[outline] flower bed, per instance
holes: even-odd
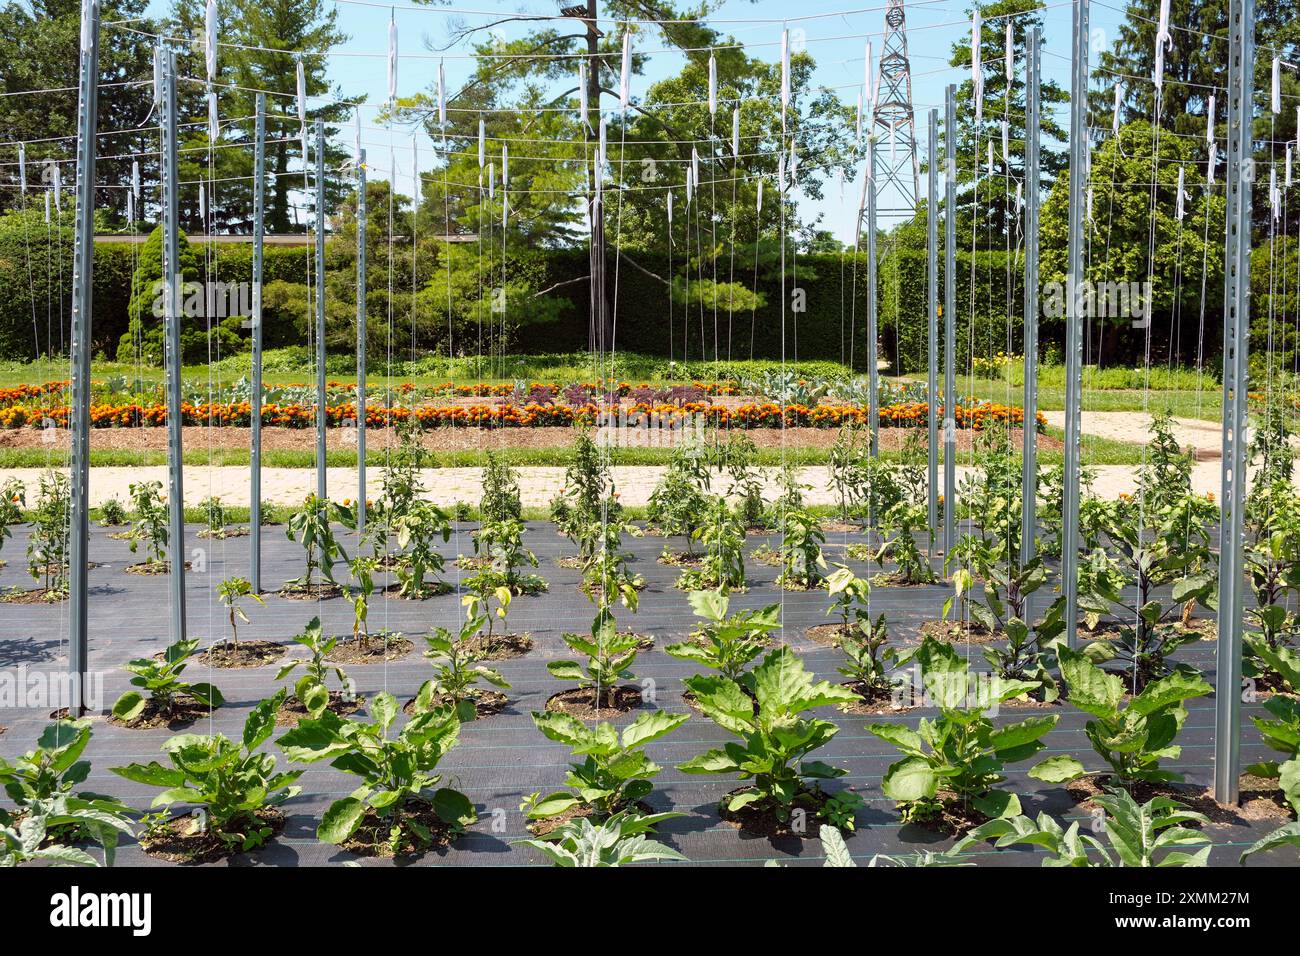
[[[413,408],[366,406],[366,426],[384,428],[415,415],[426,428],[466,426],[489,428],[571,427],[576,424],[622,424],[637,428],[653,421],[661,427],[696,416],[717,427],[742,429],[784,427],[836,428],[847,422],[867,424],[870,412],[864,406],[843,404],[789,405],[761,402],[730,407],[703,402],[689,402],[681,405],[637,403],[616,408],[589,403],[575,406],[561,404],[421,405]],[[91,405],[91,425],[96,428],[164,426],[167,420],[166,405],[125,403]],[[213,403],[183,402],[181,408],[184,425],[223,425],[246,426],[252,422],[249,402]],[[996,422],[1021,427],[1024,411],[1019,407],[979,401],[956,405],[954,420],[958,428],[981,429]],[[38,427],[47,420],[60,428],[68,427],[69,407],[44,407],[34,404],[13,404],[0,409],[0,428]],[[262,410],[262,425],[295,428],[315,427],[316,407],[304,404],[265,404]],[[902,403],[879,408],[879,420],[883,427],[926,427],[929,407],[924,403]],[[332,426],[356,421],[356,409],[353,403],[326,405],[327,419]],[[1041,432],[1047,422],[1040,412],[1037,427]]]

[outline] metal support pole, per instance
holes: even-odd
[[[1027,68],[1026,86],[1025,227],[1026,242],[1023,345],[1024,361],[1022,482],[1022,515],[1020,557],[1022,566],[1030,561],[1035,553],[1037,490],[1037,366],[1038,356],[1040,148],[1041,125],[1040,118],[1040,60],[1041,28],[1035,26],[1028,37],[1026,64]]]
[[[1214,794],[1219,803],[1236,804],[1239,792],[1243,585],[1242,554],[1247,442],[1247,360],[1249,328],[1250,238],[1254,41],[1254,0],[1229,0],[1228,149],[1225,260],[1225,302],[1223,344],[1223,412],[1218,631],[1216,658],[1216,706]]]
[[[869,455],[873,457],[878,453],[879,429],[879,385],[877,293],[878,277],[876,229],[877,225],[876,154],[874,138],[868,138],[866,223],[867,239],[867,325],[866,334],[869,395],[869,422],[870,434]],[[870,522],[874,524],[875,516],[873,511]]]
[[[165,353],[166,365],[169,501],[169,578],[171,613],[170,639],[173,644],[186,638],[184,507],[182,430],[181,333],[181,291],[184,278],[180,268],[178,210],[179,205],[176,79],[175,51],[168,49],[162,53],[163,91],[162,114],[164,293],[166,344]]]
[[[929,113],[928,187],[927,198],[927,264],[928,347],[927,401],[928,405],[928,473],[927,494],[928,522],[930,530],[931,552],[938,527],[938,412],[939,408],[937,379],[938,355],[938,218],[939,212],[938,189],[938,109],[931,109]]]
[[[262,301],[265,154],[265,94],[257,93],[256,100],[252,285],[251,345],[252,360],[250,507],[250,581],[254,595],[261,593],[261,428],[263,391],[262,367],[263,357]]]
[[[1082,333],[1085,285],[1083,267],[1087,151],[1088,147],[1087,106],[1089,63],[1089,0],[1075,0],[1073,16],[1069,183],[1067,301],[1065,356],[1066,364],[1065,413],[1065,456],[1063,486],[1062,557],[1062,587],[1065,597],[1064,622],[1068,645],[1073,648],[1078,645],[1078,589],[1081,403],[1082,357]]]
[[[944,296],[944,359],[943,424],[944,474],[943,539],[945,560],[956,544],[955,530],[956,492],[955,464],[956,460],[955,421],[956,390],[955,377],[955,277],[956,229],[956,86],[948,85],[945,98],[945,130],[946,152],[945,187],[945,241]]]
[[[327,408],[326,399],[325,292],[324,269],[325,225],[325,137],[323,120],[317,119],[315,127],[316,159],[315,193],[316,337],[316,389],[317,395],[316,444],[317,498],[327,498],[326,461]]]
[[[365,531],[366,511],[366,227],[367,212],[366,197],[365,150],[360,150],[357,167],[357,279],[356,302],[356,346],[357,350],[355,403],[356,413],[356,437],[358,461],[357,526],[358,533]]]
[[[85,712],[85,687],[88,668],[89,450],[92,296],[93,288],[94,184],[95,177],[98,59],[100,12],[98,0],[87,0],[82,8],[79,86],[72,313],[71,318],[72,354],[72,381],[70,489],[71,493],[69,595],[69,696],[66,702],[69,717],[78,718]]]

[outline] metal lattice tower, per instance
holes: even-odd
[[[885,16],[886,31],[876,79],[876,91],[870,128],[878,144],[875,153],[875,174],[879,192],[891,204],[877,211],[888,214],[914,215],[919,191],[919,169],[904,7],[904,0],[889,0]]]

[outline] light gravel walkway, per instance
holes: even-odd
[[[218,495],[226,506],[248,506],[248,468],[187,466],[184,471],[186,505],[195,506],[210,495]],[[433,501],[444,506],[460,502],[477,505],[480,495],[481,469],[475,468],[425,469],[423,479]],[[158,480],[166,484],[165,466],[137,468],[101,467],[91,470],[90,501],[93,508],[114,497],[127,505],[129,483],[142,480]],[[315,470],[292,468],[265,468],[262,474],[263,502],[295,505],[315,490]],[[563,486],[564,467],[518,467],[523,505],[530,507],[545,507]],[[611,469],[621,502],[630,506],[645,505],[664,468],[660,466],[616,466]],[[1123,465],[1096,466],[1093,492],[1107,498],[1136,491],[1135,468]],[[809,504],[832,504],[836,500],[824,465],[799,469],[801,480],[813,489],[805,495]],[[357,498],[358,487],[354,469],[330,468],[327,472],[328,493],[337,500]],[[1196,462],[1191,479],[1196,492],[1220,492],[1219,464],[1214,461]],[[15,476],[29,488],[29,502],[36,492],[41,469],[0,469],[0,482]],[[368,495],[372,498],[380,494],[383,470],[372,466],[368,471]],[[777,495],[776,469],[767,469],[766,499]],[[957,467],[959,483],[968,468]],[[721,490],[727,485],[725,477],[714,484]]]

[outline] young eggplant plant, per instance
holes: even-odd
[[[831,796],[821,791],[819,781],[841,777],[847,772],[811,757],[839,731],[836,723],[803,715],[816,707],[850,703],[857,698],[850,690],[824,681],[814,681],[801,659],[784,646],[767,654],[760,663],[734,680],[720,675],[694,676],[685,681],[702,713],[739,739],[699,755],[677,766],[684,773],[736,775],[750,784],[723,797],[722,811],[740,822],[767,816],[782,826],[791,827],[797,810],[844,828],[853,829],[853,812],[862,801],[848,790]]]
[[[396,574],[399,584],[398,596],[415,599],[423,599],[442,590],[442,586],[436,582],[426,583],[427,575],[442,573],[446,561],[437,548],[437,540],[448,541],[451,535],[450,519],[443,510],[426,501],[419,500],[412,503],[406,512],[397,517],[393,523],[396,534],[396,543],[400,550],[396,558]]]
[[[1294,691],[1300,688],[1300,656],[1293,647],[1300,632],[1300,620],[1294,610],[1300,590],[1300,504],[1287,479],[1264,492],[1253,486],[1247,509],[1247,522],[1252,527],[1243,552],[1254,601],[1246,610],[1248,630],[1244,638],[1243,673],[1260,689]]]
[[[274,678],[278,683],[300,666],[304,672],[294,685],[294,697],[310,717],[318,717],[328,708],[334,695],[351,695],[351,682],[342,668],[329,663],[326,658],[337,645],[337,636],[324,637],[320,617],[314,617],[307,625],[303,632],[293,638],[294,642],[306,648],[310,656],[305,660],[293,660],[283,665]],[[344,690],[332,693],[328,688],[327,679],[331,670]]]
[[[818,518],[810,512],[802,510],[788,510],[783,514],[782,529],[782,541],[780,549],[782,570],[776,582],[780,587],[793,590],[812,590],[821,586],[825,580],[824,570],[827,565],[821,550],[826,539]]]
[[[1157,782],[1182,781],[1182,775],[1160,769],[1161,759],[1177,759],[1182,749],[1174,743],[1187,715],[1184,701],[1212,693],[1212,687],[1197,673],[1177,671],[1150,683],[1124,705],[1125,681],[1121,676],[1107,673],[1092,663],[1084,654],[1061,646],[1057,653],[1069,703],[1093,717],[1085,725],[1085,733],[1095,749],[1110,768],[1109,775],[1122,785],[1137,781]],[[1060,755],[1046,759],[1029,771],[1030,776],[1051,783],[1063,783],[1089,775],[1081,763],[1071,756]]]
[[[229,851],[248,851],[265,844],[275,830],[274,809],[301,791],[295,784],[303,770],[276,773],[276,758],[270,753],[258,750],[274,733],[276,714],[286,698],[284,689],[262,701],[253,708],[244,725],[241,742],[234,742],[223,735],[182,734],[169,739],[161,746],[171,765],[165,766],[156,761],[111,768],[112,772],[128,780],[162,789],[150,806],[167,808],[179,802],[202,808],[203,818],[195,822]],[[159,820],[149,829],[159,834],[169,828],[175,820]]]
[[[591,728],[570,715],[550,711],[532,714],[535,725],[549,739],[568,746],[579,762],[571,764],[565,782],[573,791],[559,791],[543,797],[533,793],[521,807],[530,819],[544,819],[577,812],[601,821],[623,810],[631,810],[653,790],[650,780],[663,769],[645,754],[646,745],[667,735],[688,720],[688,715],[659,710],[644,714],[620,732],[611,724],[602,722]]]
[[[1209,825],[1209,818],[1187,809],[1170,797],[1158,796],[1140,806],[1126,790],[1115,788],[1093,799],[1105,812],[1104,825],[1093,828],[1107,840],[1081,831],[1079,821],[1072,822],[1067,830],[1046,813],[1040,813],[1036,821],[1022,815],[992,820],[973,830],[953,848],[958,853],[991,838],[997,848],[1026,845],[1044,850],[1049,854],[1042,862],[1043,867],[1204,867],[1212,849],[1211,841],[1201,830],[1185,827],[1186,823]],[[1185,852],[1190,847],[1199,848],[1194,852]]]
[[[927,529],[932,547],[935,533],[929,527],[926,505],[900,500],[883,513],[880,522],[882,537],[881,544],[872,557],[877,564],[883,567],[886,561],[893,561],[895,568],[892,573],[887,573],[881,583],[908,585],[930,584],[938,580],[929,560],[921,551],[917,543],[915,534],[918,529]],[[852,557],[865,546],[851,544],[849,553]]]
[[[555,866],[568,868],[587,867],[612,867],[665,860],[686,861],[685,857],[676,851],[646,836],[658,823],[684,814],[671,812],[643,816],[624,811],[596,824],[586,817],[568,820],[543,840],[533,839],[518,841],[537,850]]]
[[[331,522],[331,515],[334,509],[328,499],[319,498],[313,494],[307,496],[302,507],[289,518],[286,529],[288,539],[299,543],[305,551],[306,561],[303,575],[287,584],[287,588],[311,594],[321,589],[316,577],[317,570],[330,585],[335,585],[333,570],[338,561],[348,562],[347,556],[334,534]]]
[[[600,605],[617,601],[634,612],[639,604],[638,591],[645,586],[644,578],[628,567],[634,556],[622,546],[622,533],[635,537],[641,537],[641,529],[629,523],[606,523],[600,527],[591,530],[601,543],[583,562],[581,588],[593,604]]]
[[[1036,688],[1036,683],[973,673],[954,648],[928,636],[911,657],[920,667],[927,698],[940,709],[938,718],[922,718],[916,731],[898,723],[873,723],[866,730],[898,748],[905,756],[889,767],[881,783],[883,793],[898,802],[904,822],[928,823],[940,819],[949,807],[969,805],[989,819],[1020,813],[1018,796],[994,788],[1005,779],[1002,772],[1005,765],[1026,760],[1045,747],[1041,739],[1057,725],[1058,715],[1031,717],[1012,724],[995,725],[988,715],[991,708]]]
[[[123,667],[132,674],[129,683],[139,689],[124,693],[113,705],[112,716],[123,723],[132,723],[142,717],[156,717],[167,721],[178,715],[187,699],[209,709],[219,708],[225,702],[221,692],[214,686],[206,682],[190,683],[182,679],[182,675],[198,646],[198,637],[175,642],[164,650],[161,660],[151,657],[132,660]]]
[[[328,710],[290,730],[276,741],[291,762],[314,763],[329,759],[331,767],[359,778],[360,784],[351,794],[333,802],[325,811],[317,829],[318,839],[337,846],[352,840],[359,849],[394,855],[433,844],[438,838],[453,839],[478,818],[473,805],[464,794],[450,787],[438,787],[442,777],[434,772],[442,758],[457,743],[460,726],[454,708],[447,707],[415,714],[394,737],[390,733],[398,712],[397,700],[388,692],[378,692],[369,705],[375,721],[368,723],[342,718]]]
[[[538,561],[535,555],[523,546],[524,523],[515,517],[482,522],[474,541],[475,550],[486,562],[486,566],[477,574],[466,580],[465,585],[475,590],[486,590],[504,586],[516,595],[537,594],[547,590],[547,584],[541,575],[520,570],[529,567],[538,567]]]
[[[776,603],[757,611],[740,611],[728,616],[729,597],[722,591],[696,591],[688,594],[694,613],[704,621],[687,641],[667,646],[664,651],[675,658],[692,662],[717,671],[719,675],[734,682],[740,679],[746,666],[760,655],[769,641],[769,635],[780,628],[780,607]]]
[[[1273,719],[1258,717],[1252,718],[1266,745],[1271,749],[1285,755],[1287,759],[1280,761],[1264,761],[1248,767],[1247,772],[1265,779],[1276,780],[1285,799],[1296,813],[1300,815],[1300,701],[1290,697],[1275,695],[1266,700],[1263,705]]]
[[[616,708],[619,682],[632,679],[633,675],[630,669],[638,654],[640,639],[636,634],[619,632],[609,607],[605,605],[598,610],[592,624],[589,637],[566,632],[561,638],[571,650],[583,656],[586,660],[560,660],[547,662],[547,671],[556,678],[577,681],[579,689],[590,689],[593,709]]]
[[[63,793],[31,802],[21,821],[11,823],[0,821],[0,869],[31,863],[48,866],[69,866],[98,867],[102,863],[83,848],[62,843],[67,833],[84,834],[103,847],[103,866],[112,866],[118,840],[122,834],[133,835],[133,825],[125,813],[107,811],[83,805]]]
[[[704,555],[699,568],[687,568],[682,571],[676,584],[678,588],[689,591],[709,589],[743,589],[746,581],[745,574],[744,547],[746,540],[746,528],[738,516],[732,512],[725,499],[718,497],[711,500],[709,505],[694,533],[704,545]]]
[[[490,615],[483,611],[473,595],[467,595],[463,602],[468,605],[466,619],[455,636],[445,628],[436,627],[425,639],[428,646],[423,655],[433,664],[435,676],[422,684],[414,700],[413,708],[416,713],[429,711],[451,704],[461,722],[473,721],[479,714],[479,706],[484,696],[478,684],[483,682],[502,689],[509,689],[510,685],[497,670],[478,663],[485,647],[491,648],[490,637],[486,644],[478,640],[480,633],[490,622]],[[509,591],[502,589],[508,607]]]
[[[168,513],[162,497],[162,482],[154,481],[133,482],[129,486],[129,495],[133,503],[133,522],[129,540],[130,551],[135,554],[140,542],[144,540],[146,547],[144,564],[148,567],[159,568],[166,564],[166,550],[169,542]]]
[[[239,577],[233,577],[222,580],[218,586],[218,598],[220,603],[227,608],[228,620],[231,630],[231,639],[228,646],[234,647],[238,645],[238,623],[251,623],[242,605],[243,598],[248,598],[265,607],[263,599],[257,594],[253,592],[251,583],[246,579]]]
[[[485,452],[479,515],[481,524],[505,521],[521,521],[523,517],[518,473],[508,462],[491,450]]]

